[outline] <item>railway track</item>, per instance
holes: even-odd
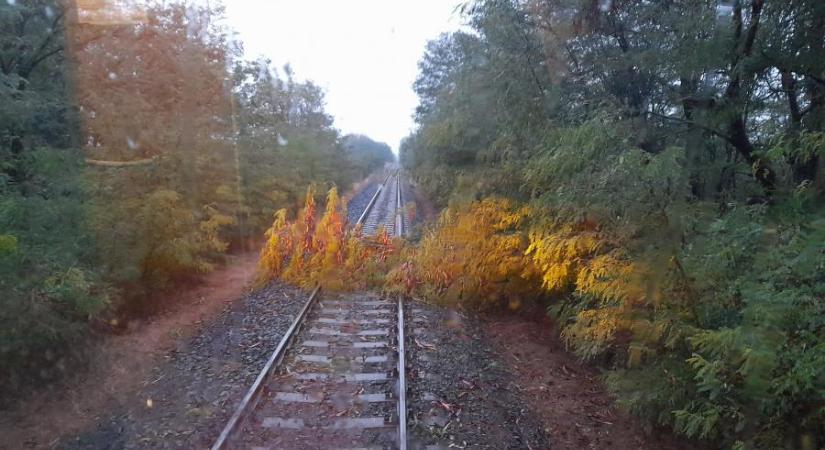
[[[396,449],[407,450],[405,318],[403,297],[389,298],[374,294],[326,294],[316,287],[214,444],[211,450],[234,449]],[[375,234],[381,226],[396,236],[403,235],[404,219],[401,213],[402,195],[400,176],[397,171],[387,176],[358,220],[366,235]]]
[[[403,197],[401,178],[398,170],[388,175],[375,193],[355,225],[362,225],[364,235],[375,235],[382,226],[389,235],[402,236],[405,225],[405,219],[402,213]]]

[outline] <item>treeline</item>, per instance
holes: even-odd
[[[410,257],[405,278],[419,296],[483,307],[516,306],[523,301],[542,301],[561,326],[563,338],[572,351],[606,369],[606,380],[620,404],[641,417],[722,448],[821,448],[825,443],[825,216],[822,206],[825,176],[825,2],[806,0],[660,1],[630,0],[477,0],[462,7],[469,27],[429,43],[415,88],[420,98],[416,132],[401,145],[401,161],[433,199],[447,208]]]
[[[360,174],[361,179],[366,177],[375,171],[383,167],[386,163],[395,161],[395,157],[390,146],[385,143],[374,141],[367,136],[355,134],[351,134],[343,137],[343,144],[352,159],[356,161],[358,166],[363,170]]]
[[[284,208],[293,215],[302,203],[307,184],[344,189],[376,165],[381,157],[344,143],[325,108],[323,91],[313,83],[295,81],[288,66],[278,71],[268,60],[247,61],[221,25],[221,9],[165,2],[131,10],[102,3],[35,0],[0,4],[0,291],[0,393],[8,393],[26,381],[63,376],[74,361],[82,360],[91,329],[109,329],[125,316],[149,312],[158,306],[150,301],[158,292],[213,269],[232,248],[244,248],[262,236],[276,210]]]

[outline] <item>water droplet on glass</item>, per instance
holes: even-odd
[[[722,4],[717,6],[717,17],[724,18],[732,15],[732,11],[733,9],[731,5],[728,5]]]

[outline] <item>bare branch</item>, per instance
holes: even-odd
[[[89,159],[85,159],[86,165],[91,165],[105,167],[128,167],[135,166],[148,165],[153,163],[157,160],[157,156],[153,156],[155,157],[140,160],[128,161],[112,161]]]
[[[60,25],[65,15],[65,10],[61,8],[60,12],[53,18],[50,28],[50,32],[43,40],[31,57],[28,63],[24,66],[21,65],[21,69],[19,73],[22,77],[27,78],[28,76],[38,65],[49,57],[63,50],[62,44],[55,49],[47,50],[50,45],[57,34],[62,32],[62,27]]]
[[[654,111],[646,111],[646,114],[670,121],[687,125],[693,126],[708,132],[718,137],[723,139],[728,142],[732,142],[728,135],[708,126],[689,120],[667,115],[661,114]]]

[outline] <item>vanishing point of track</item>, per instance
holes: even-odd
[[[390,299],[376,294],[340,296],[322,294],[316,287],[271,355],[214,444],[211,450],[234,449],[309,449],[326,448],[349,449],[407,449],[407,430],[405,344],[405,319],[403,298]],[[405,223],[402,211],[402,185],[398,171],[393,171],[380,185],[357,222],[365,235],[373,235],[382,227],[394,236],[403,236]]]

